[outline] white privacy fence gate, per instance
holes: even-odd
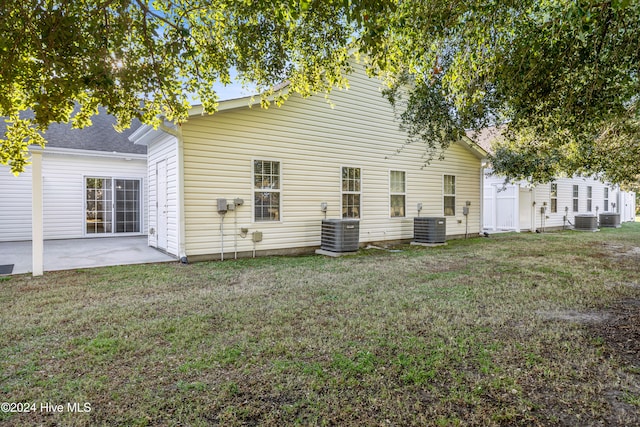
[[[485,186],[483,206],[483,229],[493,231],[519,231],[519,187],[514,185],[493,184],[489,186]]]

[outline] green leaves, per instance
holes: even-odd
[[[451,136],[465,129],[482,127],[488,124],[509,126],[506,141],[497,147],[493,157],[494,169],[512,179],[546,180],[558,174],[597,173],[617,182],[638,180],[639,136],[638,96],[640,90],[640,4],[636,1],[612,2],[547,0],[543,1],[513,1],[499,2],[430,2],[426,5],[403,1],[402,7],[408,11],[399,18],[404,25],[390,24],[389,33],[398,49],[394,56],[398,69],[404,68],[417,74],[417,82],[406,111],[424,110],[424,115],[403,114],[404,128],[416,130],[426,139],[438,138],[433,132],[434,125],[424,125],[425,121],[434,121]],[[447,108],[433,108],[433,91],[424,91],[424,81],[428,86],[438,84],[442,100],[446,101]],[[434,72],[439,61],[441,70]]]
[[[87,126],[98,105],[102,105],[118,119],[119,128],[128,126],[134,117],[151,124],[157,124],[159,114],[176,121],[186,120],[189,111],[188,96],[195,94],[209,113],[214,113],[219,99],[212,86],[217,82],[230,83],[230,72],[235,69],[240,83],[249,83],[260,91],[271,93],[273,87],[289,81],[288,93],[310,94],[330,91],[332,87],[346,85],[347,62],[353,37],[364,26],[347,17],[352,11],[384,11],[385,1],[346,2],[342,0],[275,0],[267,2],[224,0],[117,0],[108,2],[88,0],[57,0],[40,7],[38,2],[12,2],[3,4],[0,25],[0,60],[5,65],[0,70],[0,115],[9,116],[27,108],[35,114],[24,123],[43,130],[52,122],[71,122],[76,127]],[[14,172],[20,172],[28,162],[28,151],[22,149],[30,142],[40,142],[36,134],[21,127],[4,134],[2,164],[9,164]],[[83,106],[76,116],[71,116],[75,104]],[[277,101],[281,102],[287,95],[280,92]]]
[[[209,0],[55,0],[41,6],[39,1],[3,3],[0,29],[0,116],[11,117],[28,108],[35,114],[24,122],[12,121],[5,136],[0,162],[19,172],[29,160],[24,144],[42,142],[37,135],[51,123],[71,121],[76,128],[88,125],[99,104],[118,119],[119,127],[127,127],[134,117],[156,126],[160,115],[179,122],[188,118],[188,95],[195,94],[209,114],[216,111],[218,100],[213,83],[228,83],[233,69],[240,83],[249,84],[261,93],[261,104],[268,108],[274,95],[277,106],[294,92],[306,96],[348,85],[349,59],[354,52],[369,65],[369,72],[388,78],[390,100],[394,101],[411,142],[425,143],[425,164],[470,128],[508,124],[507,144],[495,152],[494,165],[510,178],[539,180],[556,173],[600,173],[620,181],[637,179],[640,77],[640,3],[636,0],[597,1],[593,0],[429,0],[277,0],[265,1]],[[75,103],[83,107],[71,118]],[[276,90],[286,81],[287,91]]]
[[[23,170],[27,163],[26,158],[28,151],[28,146],[34,143],[44,148],[45,142],[41,134],[34,128],[29,119],[20,119],[17,115],[13,115],[6,120],[7,125],[6,140],[0,140],[1,147],[0,154],[0,163],[5,164],[12,161],[12,172],[16,175]]]

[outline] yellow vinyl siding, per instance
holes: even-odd
[[[378,82],[370,79],[361,71],[352,76],[350,90],[336,90],[330,95],[331,105],[321,95],[303,99],[294,95],[280,108],[241,108],[220,112],[210,116],[193,117],[183,125],[185,185],[186,248],[188,255],[218,254],[220,250],[220,218],[216,209],[216,198],[242,198],[246,203],[224,217],[225,253],[233,251],[234,235],[242,228],[249,228],[249,235],[245,238],[238,237],[238,251],[252,251],[251,231],[263,231],[263,241],[255,245],[257,250],[295,248],[320,245],[321,203],[328,202],[327,218],[341,218],[341,170],[343,166],[360,168],[362,177],[360,239],[361,243],[384,240],[408,239],[412,237],[413,217],[417,215],[416,203],[423,202],[422,216],[442,216],[442,177],[444,173],[456,175],[456,217],[448,217],[447,231],[449,235],[464,234],[462,205],[467,200],[472,201],[469,232],[479,232],[480,186],[480,160],[462,145],[454,145],[448,150],[445,161],[435,161],[421,170],[424,147],[419,144],[412,144],[397,152],[406,142],[406,136],[400,132],[391,107],[381,95]],[[253,222],[252,178],[252,163],[253,159],[274,159],[281,162],[281,222]],[[389,218],[389,169],[406,171],[406,218]],[[238,230],[234,230],[236,214]]]

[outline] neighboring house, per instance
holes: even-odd
[[[435,160],[425,167],[423,159],[425,147],[419,144],[407,144],[406,134],[400,131],[392,107],[381,94],[379,81],[367,77],[362,67],[356,65],[356,72],[350,76],[350,89],[332,91],[329,104],[322,94],[304,99],[294,95],[280,108],[250,108],[249,104],[257,104],[250,97],[221,102],[215,115],[202,115],[202,108],[194,108],[188,121],[177,127],[166,126],[157,131],[143,125],[131,136],[131,140],[148,147],[149,217],[149,244],[181,258],[192,260],[263,254],[308,252],[320,246],[322,218],[358,218],[360,228],[360,243],[407,241],[413,237],[413,216],[446,216],[446,232],[449,237],[480,233],[481,227],[481,198],[482,160],[487,153],[468,139],[454,144],[446,151],[444,160]],[[218,200],[222,197],[221,207],[230,206],[225,215],[218,213]],[[464,206],[469,208],[468,217],[463,214]]]
[[[619,213],[621,222],[635,221],[635,193],[622,191],[619,186],[591,177],[558,178],[551,182],[534,186],[524,182],[506,184],[504,177],[494,175],[488,168],[484,176],[483,192],[483,230],[487,232],[504,231],[529,231],[570,228],[575,224],[575,215],[596,215],[607,212]],[[491,142],[499,134],[493,129],[488,129],[476,137],[479,144],[489,151]]]
[[[43,239],[89,238],[128,235],[145,235],[147,231],[146,219],[147,215],[147,166],[146,147],[133,145],[128,139],[132,129],[119,134],[114,129],[115,118],[102,111],[93,120],[93,125],[84,129],[75,129],[63,124],[52,124],[45,134],[48,143],[42,154],[43,216]],[[32,175],[30,166],[18,176],[13,175],[8,166],[0,166],[0,241],[17,241],[32,240]],[[38,151],[39,147],[30,150]]]

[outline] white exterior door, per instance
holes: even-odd
[[[128,179],[97,177],[85,177],[85,235],[90,236],[108,235],[116,233],[140,233],[142,228],[141,220],[142,214],[141,203],[141,191],[142,185],[140,179]]]
[[[168,217],[167,194],[167,160],[161,160],[156,163],[156,181],[157,207],[156,212],[157,216],[156,220],[157,248],[166,250],[168,245],[167,239],[168,229]]]
[[[533,230],[532,223],[532,210],[533,208],[532,191],[526,188],[520,188],[519,197],[519,230]]]
[[[635,193],[631,192],[625,192],[621,191],[619,194],[619,210],[621,218],[621,222],[635,221],[635,208],[636,210],[635,201]]]

